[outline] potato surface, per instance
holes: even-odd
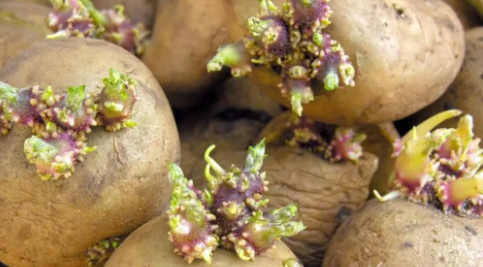
[[[331,238],[340,223],[367,199],[370,180],[377,168],[378,160],[374,155],[365,152],[358,165],[349,162],[332,164],[308,152],[295,149],[291,147],[268,147],[262,170],[267,172],[267,179],[270,183],[268,186],[269,190],[264,194],[265,198],[269,199],[268,208],[278,208],[294,203],[298,205],[298,213],[294,220],[303,222],[307,229],[293,237],[284,240],[289,247],[306,266],[320,266],[324,253]],[[245,165],[246,151],[242,150],[234,151],[215,149],[212,153],[212,157],[224,168],[228,168],[233,164],[240,167]],[[190,176],[186,174],[187,178],[197,181],[206,181],[204,177],[204,168],[207,163],[199,161],[194,167]]]
[[[462,67],[455,80],[449,88],[447,92],[434,103],[404,121],[411,125],[417,125],[428,118],[447,109],[459,109],[465,114],[471,114],[474,121],[474,132],[477,137],[483,138],[483,109],[482,105],[483,93],[483,27],[477,27],[466,32],[466,56]],[[442,123],[438,128],[456,127],[458,119],[456,118]]]
[[[30,46],[36,43],[45,40],[45,36],[51,32],[47,27],[46,20],[50,9],[35,3],[11,2],[4,2],[0,1],[0,52],[0,69],[10,60]]]
[[[325,31],[340,43],[356,68],[355,87],[344,87],[331,92],[324,91],[320,82],[312,85],[316,95],[315,100],[305,105],[303,114],[309,117],[322,122],[341,125],[360,125],[394,121],[413,114],[433,102],[444,93],[455,77],[462,63],[464,55],[464,34],[462,26],[453,10],[441,0],[416,1],[412,0],[396,0],[392,1],[380,0],[339,0],[328,3],[334,12],[331,18],[332,23]],[[268,95],[287,106],[291,106],[289,101],[282,96],[277,85],[281,79],[273,72],[265,68],[256,68],[250,75],[260,88],[266,91]],[[257,4],[243,0],[230,0],[237,13],[236,22],[240,29],[245,29],[246,19],[256,14]],[[283,0],[275,0],[275,4],[280,7]],[[241,38],[243,31],[237,36]]]
[[[174,245],[168,239],[167,233],[170,229],[168,225],[168,216],[164,214],[147,223],[139,228],[128,237],[114,253],[104,267],[119,267],[164,266],[168,267],[183,266],[189,265],[184,258],[173,253]],[[282,262],[290,258],[295,258],[294,254],[279,240],[275,247],[267,251],[263,254],[255,258],[254,262],[241,260],[234,252],[230,252],[223,249],[217,249],[213,254],[211,266],[202,260],[197,259],[189,266],[198,267],[245,267],[252,266],[275,267],[282,267]]]
[[[216,52],[218,47],[228,41],[228,31],[225,25],[229,17],[226,11],[226,1],[214,0],[207,0],[203,1],[195,0],[170,1],[159,0],[157,8],[156,21],[154,27],[152,40],[143,57],[143,61],[150,69],[163,88],[172,106],[176,108],[182,108],[191,107],[200,102],[203,94],[211,89],[213,85],[221,79],[223,75],[218,73],[208,74],[206,68],[206,64]]]
[[[429,206],[425,206],[400,199],[382,203],[375,199],[365,204],[361,209],[344,222],[335,235],[325,257],[323,267],[363,267],[374,266],[409,267],[432,266],[454,266],[477,267],[483,266],[483,242],[481,238],[483,231],[483,220],[463,218],[451,215],[444,215],[442,211]]]
[[[31,135],[29,127],[15,124],[9,136],[0,136],[0,204],[0,220],[3,224],[0,228],[0,260],[11,266],[20,267],[48,266],[53,267],[86,267],[86,252],[88,248],[104,238],[130,233],[138,227],[161,213],[170,197],[171,186],[167,176],[167,163],[179,162],[180,148],[178,135],[170,107],[160,86],[142,62],[121,48],[107,42],[91,39],[72,38],[40,43],[31,47],[8,64],[0,72],[1,81],[20,87],[53,85],[54,93],[65,92],[67,86],[86,85],[86,92],[99,92],[98,84],[109,74],[109,68],[113,68],[137,80],[140,99],[134,106],[132,119],[139,125],[131,129],[123,129],[117,132],[108,132],[97,126],[88,137],[88,144],[97,146],[97,150],[86,157],[84,162],[77,165],[72,177],[55,181],[43,181],[37,176],[35,166],[29,164],[23,150],[24,140]]]

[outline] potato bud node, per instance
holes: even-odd
[[[302,263],[298,260],[294,258],[290,258],[290,259],[284,261],[283,263],[283,267],[303,267]]]
[[[97,10],[90,0],[68,0],[66,1],[50,0],[55,10],[49,14],[49,26],[55,33],[47,37],[51,39],[71,37],[84,37],[100,39],[110,42],[122,47],[131,53],[139,57],[143,55],[149,34],[142,23],[135,25],[124,16],[124,7],[120,5],[115,6],[111,9],[101,10]]]
[[[176,247],[175,253],[184,257],[189,263],[196,258],[211,262],[211,252],[220,246],[233,251],[243,260],[252,260],[273,246],[274,242],[282,237],[292,236],[306,228],[302,223],[290,221],[297,213],[297,205],[289,205],[283,208],[270,211],[262,211],[266,206],[268,199],[263,199],[263,193],[267,191],[268,182],[265,173],[260,173],[265,156],[265,143],[262,141],[255,146],[249,148],[244,168],[240,169],[233,165],[227,172],[208,155],[216,146],[210,146],[205,153],[206,166],[205,175],[208,181],[208,190],[202,191],[194,188],[193,183],[185,178],[180,168],[174,164],[170,164],[170,179],[174,186],[169,214],[171,231],[169,237]],[[215,174],[210,173],[213,168]]]
[[[87,253],[88,255],[87,265],[90,267],[95,267],[100,262],[106,261],[123,241],[126,237],[112,237],[100,241],[93,246],[89,248]]]
[[[314,94],[311,88],[311,82],[315,79],[323,83],[327,92],[346,86],[354,86],[355,69],[339,43],[331,38],[328,34],[322,32],[330,23],[329,19],[333,12],[328,5],[326,0],[287,0],[280,11],[270,0],[262,0],[260,4],[259,13],[255,16],[248,19],[246,25],[247,29],[246,36],[242,41],[244,45],[237,44],[227,45],[220,49],[215,57],[207,64],[208,72],[220,71],[224,65],[232,69],[232,76],[237,77],[245,75],[256,65],[261,65],[272,70],[281,69],[281,94],[291,101],[292,108],[297,114],[301,115],[303,111],[303,105],[314,100]],[[306,69],[305,74],[294,77],[290,75],[294,66]]]
[[[457,128],[431,130],[445,120],[458,116],[462,112],[457,110],[450,110],[438,114],[428,119],[416,127],[398,142],[404,146],[399,145],[393,177],[394,191],[385,196],[376,195],[382,201],[386,201],[403,196],[413,201],[434,205],[441,208],[445,212],[481,217],[483,216],[483,172],[480,168],[483,162],[482,150],[479,146],[480,139],[473,137],[473,118],[469,115],[461,116]]]

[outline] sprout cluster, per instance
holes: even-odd
[[[438,114],[430,118],[416,127],[395,145],[395,152],[396,160],[393,179],[395,190],[382,197],[375,191],[375,195],[382,201],[387,201],[402,196],[417,202],[431,204],[446,212],[479,217],[483,217],[483,172],[480,168],[483,162],[482,150],[479,146],[480,139],[473,136],[473,118],[469,114],[461,117],[456,128],[442,128],[431,131],[436,126],[446,120],[461,115],[461,110],[450,110]]]
[[[208,184],[208,188],[202,191],[194,187],[192,181],[185,178],[181,169],[175,164],[170,165],[170,179],[174,186],[169,213],[169,222],[171,229],[169,233],[169,239],[175,246],[175,253],[183,257],[190,263],[196,259],[204,259],[207,263],[211,263],[212,257],[212,252],[221,246],[228,250],[233,251],[243,260],[252,260],[272,247],[278,238],[293,236],[306,228],[301,222],[290,221],[297,213],[297,205],[290,205],[276,210],[266,210],[267,199],[263,199],[263,193],[267,191],[268,182],[264,172],[260,172],[265,155],[265,149],[264,140],[254,147],[250,147],[244,168],[240,169],[233,165],[227,172],[213,160],[209,155],[215,146],[209,147],[205,154],[206,165],[205,174]]]
[[[331,162],[338,162],[347,160],[357,162],[364,152],[361,144],[366,138],[365,133],[357,133],[351,128],[326,124],[314,121],[304,116],[299,117],[298,115],[292,113],[291,116],[283,120],[284,124],[280,124],[281,128],[272,130],[279,133],[276,138],[283,138],[286,145],[297,147],[308,151],[322,158]]]
[[[247,33],[245,38],[238,43],[226,45],[218,49],[216,56],[207,65],[208,72],[219,71],[225,66],[229,67],[233,76],[238,77],[248,74],[254,66],[264,66],[281,75],[280,92],[290,100],[293,111],[300,116],[303,110],[302,105],[314,100],[314,93],[311,86],[313,80],[317,80],[323,83],[326,91],[332,91],[343,86],[354,86],[355,69],[340,44],[322,31],[331,23],[329,19],[333,13],[328,4],[329,0],[287,0],[283,5],[282,9],[278,9],[270,0],[260,0],[260,9],[257,15],[247,20]]]
[[[122,236],[120,237],[113,237],[102,240],[97,243],[93,246],[89,248],[87,253],[88,257],[87,264],[90,267],[98,266],[97,264],[104,261],[108,259],[124,240],[125,240],[126,236]]]
[[[91,132],[91,126],[103,126],[109,131],[115,131],[123,128],[136,126],[130,119],[133,106],[138,99],[136,92],[136,81],[110,68],[109,77],[103,79],[102,88],[100,94],[86,94],[85,86],[69,87],[66,93],[59,95],[55,95],[51,87],[42,88],[36,85],[30,88],[18,89],[0,81],[0,131],[4,136],[8,134],[14,123],[30,126],[33,135],[24,141],[24,151],[29,162],[36,166],[38,175],[44,180],[57,179],[61,177],[67,178],[71,176],[77,163],[82,162],[87,154],[93,152],[97,147],[87,147],[87,134]]]
[[[143,54],[149,34],[142,23],[135,25],[125,17],[123,5],[115,5],[112,9],[102,10],[98,11],[90,0],[50,0],[55,10],[49,14],[48,25],[55,33],[47,36],[50,39],[70,37],[84,37],[100,39],[113,43],[122,47],[131,53],[139,57]]]

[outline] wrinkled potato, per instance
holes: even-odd
[[[45,40],[45,35],[51,33],[46,24],[46,19],[50,10],[50,9],[39,4],[23,2],[4,2],[0,1],[0,50],[2,51],[0,54],[0,69],[10,60],[17,55],[33,44]]]
[[[154,23],[157,0],[91,0],[97,9],[108,9],[120,4],[124,6],[125,16],[130,19],[132,22],[137,23],[141,22],[145,25],[147,29],[151,29]],[[159,0],[162,1],[167,1],[165,0]]]
[[[471,28],[476,26],[481,25],[481,21],[477,13],[473,8],[468,2],[469,1],[453,0],[443,0],[450,6],[451,6],[457,15],[463,26],[465,30],[467,30]]]
[[[168,267],[175,266],[184,266],[188,264],[183,258],[173,253],[174,245],[168,239],[168,233],[170,229],[168,225],[168,216],[164,214],[147,223],[131,234],[119,247],[110,258],[105,267],[119,267],[164,266]],[[254,265],[268,267],[282,267],[282,262],[291,258],[295,258],[294,254],[280,241],[277,241],[276,246],[256,258],[254,262],[241,260],[236,254],[220,248],[213,253],[213,257],[211,265],[202,260],[195,260],[190,266],[232,267],[242,267]]]
[[[143,57],[143,62],[147,65],[163,88],[173,108],[184,108],[191,107],[200,102],[204,93],[212,89],[214,84],[222,79],[223,74],[207,74],[206,64],[219,47],[228,40],[228,31],[225,25],[227,20],[230,16],[226,11],[226,1],[212,0],[201,1],[197,0],[170,1],[158,0],[157,11],[152,40]]]
[[[334,236],[325,257],[323,267],[362,267],[375,266],[406,267],[435,266],[452,266],[479,267],[483,266],[483,242],[481,238],[483,231],[483,219],[471,219],[450,215],[444,215],[441,210],[407,201],[408,200],[395,200],[382,203],[375,199],[370,201],[343,223]]]
[[[430,117],[444,110],[454,108],[463,111],[463,113],[472,115],[474,120],[474,134],[480,138],[483,138],[483,110],[481,100],[483,97],[483,27],[478,27],[466,32],[466,56],[462,67],[458,75],[455,80],[444,95],[431,105],[403,121],[409,126],[418,124]],[[444,122],[438,127],[455,127],[458,121],[458,117]]]
[[[441,0],[416,1],[406,0],[398,0],[390,2],[382,0],[340,0],[328,2],[334,13],[331,18],[332,23],[324,30],[339,42],[355,68],[355,87],[343,87],[327,93],[323,88],[322,83],[315,81],[312,86],[316,99],[303,106],[303,115],[322,122],[340,125],[360,125],[394,121],[413,114],[433,102],[443,94],[456,75],[462,63],[464,55],[464,34],[462,26],[453,10]],[[258,86],[274,99],[290,108],[290,101],[282,96],[278,87],[281,78],[267,67],[254,68],[249,75]],[[258,5],[256,1],[230,0],[236,14],[235,22],[239,27],[237,41],[246,31],[247,17],[255,15]],[[283,0],[274,0],[275,4],[280,8]]]
[[[45,42],[34,45],[6,65],[0,72],[0,80],[14,86],[28,87],[35,85],[45,86],[52,85],[55,94],[70,86],[86,85],[86,92],[99,91],[98,83],[109,74],[109,68],[113,68],[137,80],[140,99],[134,106],[132,119],[139,124],[131,129],[123,129],[115,133],[96,127],[88,138],[89,145],[97,145],[97,150],[86,157],[84,162],[77,165],[71,178],[52,181],[43,181],[37,176],[35,166],[29,164],[23,150],[24,140],[31,135],[30,128],[15,124],[9,135],[0,136],[1,155],[0,160],[0,220],[3,224],[0,228],[0,260],[11,266],[20,267],[48,266],[53,267],[86,267],[87,249],[102,239],[129,233],[161,213],[170,197],[171,186],[167,180],[168,163],[179,162],[180,148],[177,130],[169,104],[158,83],[142,62],[123,49],[107,42],[91,39],[72,38]]]
[[[308,152],[295,149],[291,147],[267,147],[267,156],[261,169],[267,172],[268,186],[269,190],[264,195],[269,201],[268,208],[279,208],[294,203],[298,205],[298,214],[294,220],[303,222],[307,229],[293,237],[284,241],[289,247],[306,266],[320,266],[324,253],[332,235],[342,221],[367,200],[370,180],[377,168],[378,160],[374,155],[365,152],[357,165],[350,162],[332,164]],[[233,163],[237,166],[243,166],[247,152],[242,150],[232,151],[216,148],[212,156],[222,167],[228,169]],[[190,174],[185,175],[199,185],[206,183],[204,172],[206,162],[200,160],[194,167]]]

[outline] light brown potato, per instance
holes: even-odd
[[[350,217],[339,229],[332,240],[324,260],[323,267],[366,267],[370,266],[391,267],[452,266],[483,267],[483,242],[481,238],[483,231],[483,219],[471,219],[450,215],[444,215],[442,211],[431,207],[417,204],[404,200],[395,200],[382,203],[375,199],[365,204],[361,209]]]
[[[106,267],[139,267],[143,266],[162,267],[188,266],[186,261],[181,257],[173,253],[174,245],[168,241],[168,231],[170,230],[168,224],[168,216],[164,214],[147,223],[139,228],[128,237],[114,253],[105,266]],[[282,267],[282,262],[290,258],[295,258],[294,254],[281,242],[277,240],[276,247],[255,258],[254,262],[241,260],[235,253],[227,251],[223,249],[219,249],[214,252],[211,266],[202,260],[196,260],[189,266],[200,267],[238,267],[253,266],[276,267]]]
[[[268,208],[278,208],[294,203],[298,205],[298,214],[293,220],[303,222],[307,229],[293,237],[284,240],[289,247],[306,266],[320,266],[327,246],[331,238],[338,226],[344,219],[365,202],[369,194],[368,190],[371,178],[376,170],[378,161],[374,155],[366,153],[362,156],[358,165],[349,162],[332,164],[308,152],[299,150],[289,147],[267,147],[267,156],[264,162],[262,170],[267,172],[268,186],[269,190],[264,194],[265,198],[269,199]],[[211,156],[224,168],[229,168],[233,163],[237,166],[243,166],[246,158],[246,150],[231,151],[222,149],[215,149]],[[205,161],[199,161],[194,167],[190,174],[185,175],[199,184],[207,183],[204,176]]]
[[[137,23],[141,22],[145,25],[147,29],[151,29],[154,23],[156,7],[156,0],[92,0],[95,7],[99,9],[109,9],[119,4],[123,5],[126,17],[130,19],[132,22]],[[165,1],[167,0],[160,0]]]
[[[51,32],[47,27],[46,20],[50,9],[39,4],[31,3],[4,2],[0,1],[0,69],[11,59],[22,52],[31,45],[45,40],[45,36]]]
[[[453,0],[443,0],[450,6],[451,6],[457,15],[463,26],[465,30],[467,30],[474,27],[482,24],[482,23],[477,13],[473,8],[468,2],[469,1]]]
[[[227,11],[226,1],[214,0],[207,0],[203,1],[195,0],[172,1],[158,0],[156,19],[151,43],[147,48],[142,60],[151,70],[156,78],[163,88],[172,106],[176,108],[182,108],[191,107],[200,102],[204,93],[212,89],[214,84],[222,79],[223,74],[217,73],[207,74],[206,64],[216,52],[218,47],[228,41],[228,31],[225,25],[230,16]]]
[[[458,75],[446,93],[434,103],[404,121],[408,126],[417,125],[428,118],[446,109],[458,109],[463,111],[463,114],[471,114],[474,121],[474,132],[477,137],[483,138],[483,108],[482,104],[483,94],[483,27],[478,27],[466,32],[466,56],[462,67]],[[444,122],[437,127],[442,128],[455,127],[458,121],[458,117]]]
[[[330,92],[324,91],[321,83],[314,85],[316,95],[315,100],[304,106],[303,114],[318,121],[340,125],[365,125],[398,120],[416,112],[433,102],[441,96],[455,77],[462,63],[464,55],[464,34],[462,26],[453,10],[446,4],[439,0],[418,1],[414,0],[396,0],[392,1],[380,0],[340,0],[329,2],[334,12],[331,18],[332,23],[325,31],[340,43],[356,68],[355,87],[346,87]],[[289,101],[282,96],[277,85],[281,80],[268,68],[256,68],[250,75],[260,88],[266,91],[269,96],[289,107]],[[241,29],[245,26],[247,17],[255,15],[247,6],[256,11],[257,3],[243,0],[229,0],[237,13],[236,22]],[[274,1],[280,8],[283,0]],[[243,31],[239,31],[240,38]]]
[[[105,238],[129,233],[161,213],[170,197],[171,186],[167,179],[168,163],[179,162],[180,148],[178,135],[170,107],[161,88],[144,64],[128,52],[112,44],[100,40],[72,38],[40,43],[30,48],[10,62],[0,72],[0,80],[15,86],[26,87],[36,85],[44,86],[51,85],[56,93],[64,91],[67,86],[86,85],[87,93],[101,90],[96,86],[109,72],[109,68],[113,68],[137,80],[140,100],[135,104],[132,117],[139,125],[131,129],[126,129],[113,133],[96,126],[88,137],[88,145],[97,145],[97,150],[86,157],[84,162],[77,165],[72,177],[55,181],[43,181],[37,176],[35,166],[29,164],[23,150],[24,140],[31,135],[29,127],[15,125],[9,135],[0,137],[1,154],[0,159],[0,222],[0,260],[11,266],[20,267],[48,266],[53,267],[86,267],[87,248]]]

